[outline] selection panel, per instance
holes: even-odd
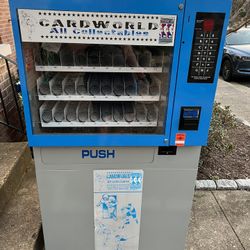
[[[213,83],[216,66],[221,39],[225,15],[221,13],[197,13],[196,20],[192,51],[190,64],[189,68],[188,83]]]

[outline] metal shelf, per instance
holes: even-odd
[[[138,101],[142,102],[143,101],[152,102],[150,101],[155,102],[160,100],[160,96],[124,96],[106,95],[108,96],[100,95],[93,96],[91,95],[57,95],[59,96],[53,95],[38,95],[39,102],[40,101]]]
[[[163,67],[122,67],[94,66],[53,66],[35,65],[36,71],[49,72],[95,72],[116,73],[161,73],[165,72]]]
[[[158,108],[153,104],[135,104],[131,102],[130,103],[116,104],[118,103],[113,104],[112,102],[103,104],[102,102],[93,104],[86,102],[62,102],[44,102],[39,109],[40,113],[40,120],[43,127],[153,127],[157,126],[158,120]]]
[[[61,122],[53,122],[45,123],[43,122],[41,123],[42,127],[46,127],[50,128],[54,127],[57,128],[76,127],[156,127],[157,125],[157,121],[153,122],[112,122],[114,121],[104,122],[100,121],[96,122],[88,122],[90,121],[84,122],[80,122],[74,121],[76,122],[69,122],[63,121]]]

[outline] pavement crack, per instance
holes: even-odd
[[[233,226],[227,216],[219,202],[215,195],[213,191],[211,191],[212,194],[215,200],[219,207],[225,218],[232,230],[239,242],[242,247],[243,250],[247,250],[246,249],[243,244],[238,235],[233,227]]]

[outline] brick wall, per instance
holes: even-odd
[[[6,44],[10,44],[11,46],[12,54],[7,57],[11,59],[15,61],[16,61],[16,57],[14,44],[13,37],[11,22],[8,0],[0,0],[0,43]],[[12,111],[15,107],[13,96],[10,85],[9,78],[5,61],[6,60],[0,59],[0,88],[4,99],[5,107],[6,105],[7,112],[12,112]],[[17,78],[17,70],[16,66],[11,63],[9,63],[11,70],[12,75]],[[3,114],[2,103],[0,105],[0,115]],[[0,120],[2,117],[1,115]]]

